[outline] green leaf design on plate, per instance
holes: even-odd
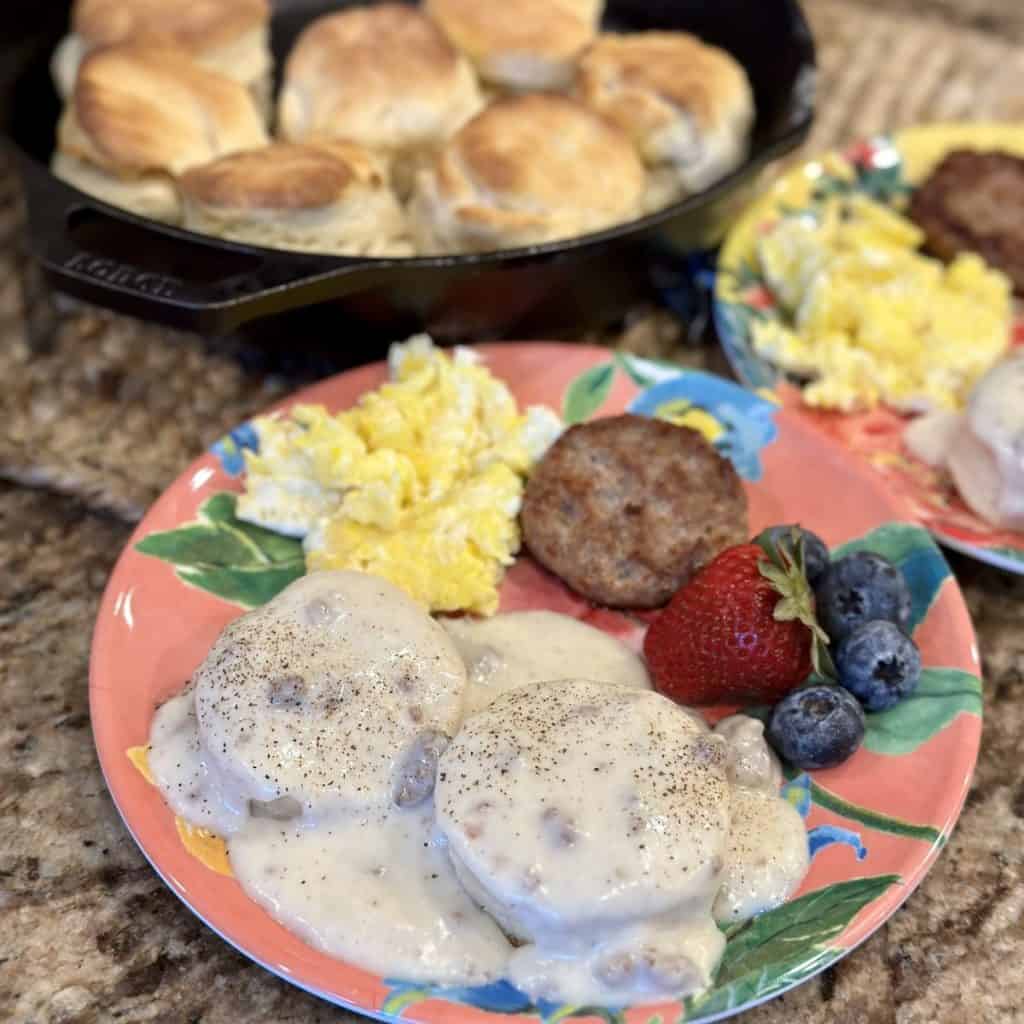
[[[184,526],[172,531],[151,534],[136,545],[137,551],[182,566],[202,565],[224,567],[251,565],[257,559],[251,547],[229,530],[221,529],[219,524],[213,525],[196,524]]]
[[[893,165],[884,167],[875,167],[861,172],[858,177],[858,188],[879,202],[892,203],[897,199],[907,194],[911,191],[910,187],[903,178],[903,170],[901,162]]]
[[[811,892],[756,917],[729,941],[716,978],[716,986],[733,981],[780,959],[779,954],[787,955],[798,947],[814,947],[823,945],[841,934],[860,910],[902,879],[897,875],[891,874],[847,880]]]
[[[911,592],[912,602],[910,628],[914,629],[924,620],[947,578],[951,575],[949,567],[930,534],[920,526],[897,522],[883,525],[858,539],[836,548],[832,553],[833,560],[861,550],[872,551],[887,558],[899,568],[906,579]]]
[[[290,584],[305,574],[304,562],[298,561],[286,566],[277,566],[260,569],[236,569],[224,568],[196,569],[178,567],[177,573],[184,582],[246,608],[253,608],[263,605],[272,599]]]
[[[297,558],[303,558],[301,541],[293,537],[286,536],[258,526],[238,520],[225,524],[238,536],[242,538],[258,551],[261,557],[272,564],[288,563]]]
[[[653,386],[657,383],[657,378],[645,371],[642,363],[627,355],[616,353],[614,362],[630,379],[639,389],[644,390]],[[682,367],[675,368],[681,372]]]
[[[558,1024],[563,1020],[582,1018],[591,1018],[601,1020],[608,1024],[625,1024],[625,1014],[621,1011],[594,1005],[576,1005],[566,1004],[558,1007],[550,1013],[543,1015],[541,1019],[546,1024]]]
[[[690,372],[688,368],[678,363],[667,360],[636,356],[629,353],[615,352],[614,359],[617,368],[623,373],[641,390],[646,390],[664,381],[678,378]]]
[[[725,985],[713,987],[706,995],[688,1007],[679,1021],[697,1021],[759,1001],[793,986],[823,969],[839,957],[841,950],[824,948],[816,950],[800,949],[773,961],[770,965],[754,970]]]
[[[892,205],[910,193],[912,189],[903,178],[901,165],[866,168],[858,167],[855,181],[824,174],[818,181],[812,194],[813,200],[820,201],[832,196],[846,196],[856,193],[862,193],[883,204]]]
[[[301,542],[243,522],[236,518],[236,495],[222,491],[212,496],[201,505],[198,522],[183,525],[173,530],[150,534],[135,545],[137,551],[173,564],[176,574],[182,581],[246,608],[256,607],[267,602],[306,571]]]
[[[901,879],[896,875],[882,875],[841,882],[807,894],[755,918],[729,938],[713,987],[708,992],[687,1000],[685,1020],[698,1020],[765,997],[797,982],[821,969],[838,956],[842,951],[827,944],[839,936],[861,910]]]
[[[918,687],[911,696],[887,711],[868,714],[864,746],[877,753],[895,756],[901,756],[912,752],[951,723],[960,712],[980,715],[982,711],[982,693],[980,680],[969,673],[953,668],[925,668]]]
[[[873,830],[931,843],[941,842],[943,838],[941,831],[932,826],[915,824],[901,819],[889,816],[862,806],[847,801],[816,783],[811,779],[810,784],[810,797],[814,803],[846,819],[855,821]]]
[[[213,495],[205,501],[201,509],[201,515],[206,519],[212,522],[225,523],[229,525],[236,525],[240,522],[236,518],[236,507],[237,495],[230,492],[220,492]]]
[[[563,419],[568,424],[584,422],[600,409],[607,398],[611,388],[615,373],[615,362],[609,362],[594,366],[584,371],[573,380],[566,391],[563,402]]]

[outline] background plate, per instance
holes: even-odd
[[[899,206],[905,201],[908,190],[924,179],[941,157],[954,148],[1001,149],[1024,157],[1024,125],[980,124],[934,124],[908,129],[890,138],[881,137],[856,142],[841,153],[832,152],[792,169],[742,215],[723,243],[715,285],[714,316],[720,341],[737,377],[750,388],[775,388],[784,406],[805,414],[813,425],[870,465],[908,506],[911,516],[952,548],[1004,569],[1024,574],[1024,533],[996,529],[975,515],[959,497],[947,473],[933,469],[911,455],[901,441],[907,418],[883,407],[868,413],[845,414],[804,408],[798,389],[785,381],[774,367],[755,352],[751,343],[751,322],[779,316],[774,297],[761,275],[755,255],[757,235],[778,218],[781,210],[805,207],[813,203],[815,191],[850,187]],[[1024,317],[1017,316],[1013,342],[1024,343]]]
[[[166,883],[211,927],[251,958],[298,986],[364,1013],[441,1024],[476,1024],[511,1014],[553,1022],[572,1016],[631,1024],[717,1019],[778,993],[822,969],[869,935],[899,906],[933,862],[960,812],[978,749],[981,704],[976,643],[961,593],[926,531],[900,520],[902,508],[881,479],[794,412],[719,378],[588,347],[524,344],[479,347],[490,369],[507,381],[521,403],[549,403],[573,421],[632,409],[681,421],[703,431],[735,464],[747,482],[752,527],[801,520],[832,545],[859,545],[882,551],[901,565],[913,591],[916,634],[927,669],[918,694],[889,712],[870,716],[866,745],[841,768],[790,778],[783,792],[806,820],[813,866],[795,899],[731,933],[714,988],[694,1000],[615,1012],[595,1007],[534,1006],[508,985],[441,991],[384,978],[323,955],[274,922],[231,878],[214,872],[185,850],[168,807],[126,757],[126,749],[146,743],[155,706],[180,690],[219,632],[243,607],[266,599],[296,573],[294,546],[252,535],[253,544],[217,543],[218,530],[248,529],[230,520],[242,460],[238,450],[253,442],[252,429],[243,426],[194,463],[150,509],[114,569],[97,620],[91,660],[90,705],[95,741],[110,791],[131,833]],[[588,605],[523,556],[508,574],[502,589],[502,608],[542,607],[578,616],[639,646],[643,622]],[[325,381],[290,400],[322,402],[334,410],[348,406],[385,377],[380,363]],[[184,524],[200,525],[203,544],[176,545],[173,538]]]

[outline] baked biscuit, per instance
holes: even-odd
[[[707,188],[737,166],[746,154],[754,112],[752,92],[744,70],[729,54],[686,33],[644,32],[630,35],[604,34],[580,58],[574,90],[576,98],[614,122],[632,138],[653,173],[648,209]]]
[[[269,112],[271,95],[272,59],[269,50],[269,24],[270,10],[268,0],[76,0],[71,11],[71,31],[58,46],[52,61],[53,76],[59,93],[65,99],[70,98],[81,59],[97,47],[143,38],[159,38],[186,51],[206,68],[231,78],[251,89],[261,110]]]
[[[747,500],[736,470],[698,432],[663,421],[634,415],[622,415],[574,425],[559,438],[535,468],[526,487],[521,514],[524,541],[534,558],[580,594],[596,603],[623,608],[653,608],[665,604],[696,571],[723,550],[748,538]]]
[[[278,131],[284,139],[298,143],[318,138],[342,138],[403,158],[444,141],[481,107],[483,102],[472,66],[451,45],[434,23],[414,8],[398,3],[350,9],[316,19],[305,29],[288,58],[278,109]]]
[[[577,58],[595,36],[600,7],[589,0],[503,0],[497,3],[482,3],[477,0],[425,0],[424,9],[439,25],[454,45],[472,60],[482,80],[496,87],[516,91],[563,90],[571,83]]]
[[[351,143],[327,142],[319,146],[281,143],[223,157],[187,172],[180,181],[184,209],[184,227],[196,231],[249,244],[295,250],[357,255],[411,255],[411,248],[404,238],[404,213],[387,184],[384,166],[367,151]]]
[[[174,181],[189,168],[233,152],[265,144],[265,129],[250,93],[241,84],[198,66],[184,51],[163,44],[129,43],[99,49],[82,61],[73,93],[58,126],[58,144],[51,168],[58,177],[112,204],[156,219],[178,222],[181,208]]]
[[[411,227],[419,249],[425,252],[462,252],[483,251],[542,243],[595,231],[639,215],[646,180],[643,167],[629,139],[608,122],[567,98],[546,94],[500,99],[471,120],[450,140],[429,167],[418,172],[410,208]]]

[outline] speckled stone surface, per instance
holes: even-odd
[[[0,477],[0,558],[0,1023],[5,1024],[104,1024],[109,1021],[221,1024],[355,1021],[353,1016],[296,991],[246,960],[194,918],[161,883],[129,837],[107,794],[92,745],[87,706],[87,660],[93,620],[110,567],[143,509],[194,455],[225,429],[274,399],[296,381],[245,373],[231,350],[91,310],[55,312],[26,262],[18,190],[0,160]],[[982,755],[960,826],[918,892],[870,941],[826,973],[743,1018],[753,1024],[1010,1024],[1024,1019],[1024,581],[958,558],[952,561],[975,618],[985,669],[985,722]],[[807,5],[821,45],[822,111],[809,147],[821,147],[858,133],[935,117],[1024,116],[1024,7],[1019,0],[813,0]],[[684,348],[679,327],[668,315],[640,311],[617,342],[634,351],[722,369],[715,350]]]
[[[96,514],[74,499],[0,484],[0,695],[0,1020],[29,1024],[93,1024],[113,1020],[234,1024],[240,1022],[340,1021],[351,1016],[315,1001],[245,960],[193,917],[161,883],[124,829],[107,795],[92,746],[87,709],[87,663],[90,633],[103,584],[130,527]],[[1001,1024],[1024,1020],[1024,766],[1018,750],[1024,724],[1024,581],[959,559],[953,563],[974,614],[985,665],[985,731],[982,757],[961,824],[921,888],[872,940],[820,977],[745,1017],[756,1024]]]

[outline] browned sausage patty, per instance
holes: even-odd
[[[747,502],[734,468],[698,432],[655,419],[625,414],[572,427],[554,444],[534,470],[527,484],[521,517],[525,541],[533,556],[580,594],[596,602],[614,607],[647,608],[663,605],[696,570],[724,548],[748,539]]]
[[[912,196],[908,214],[925,231],[927,250],[942,259],[949,260],[962,251],[977,252],[986,262],[1008,274],[1018,295],[1024,293],[1024,160],[1006,152],[951,151],[938,165]]]

